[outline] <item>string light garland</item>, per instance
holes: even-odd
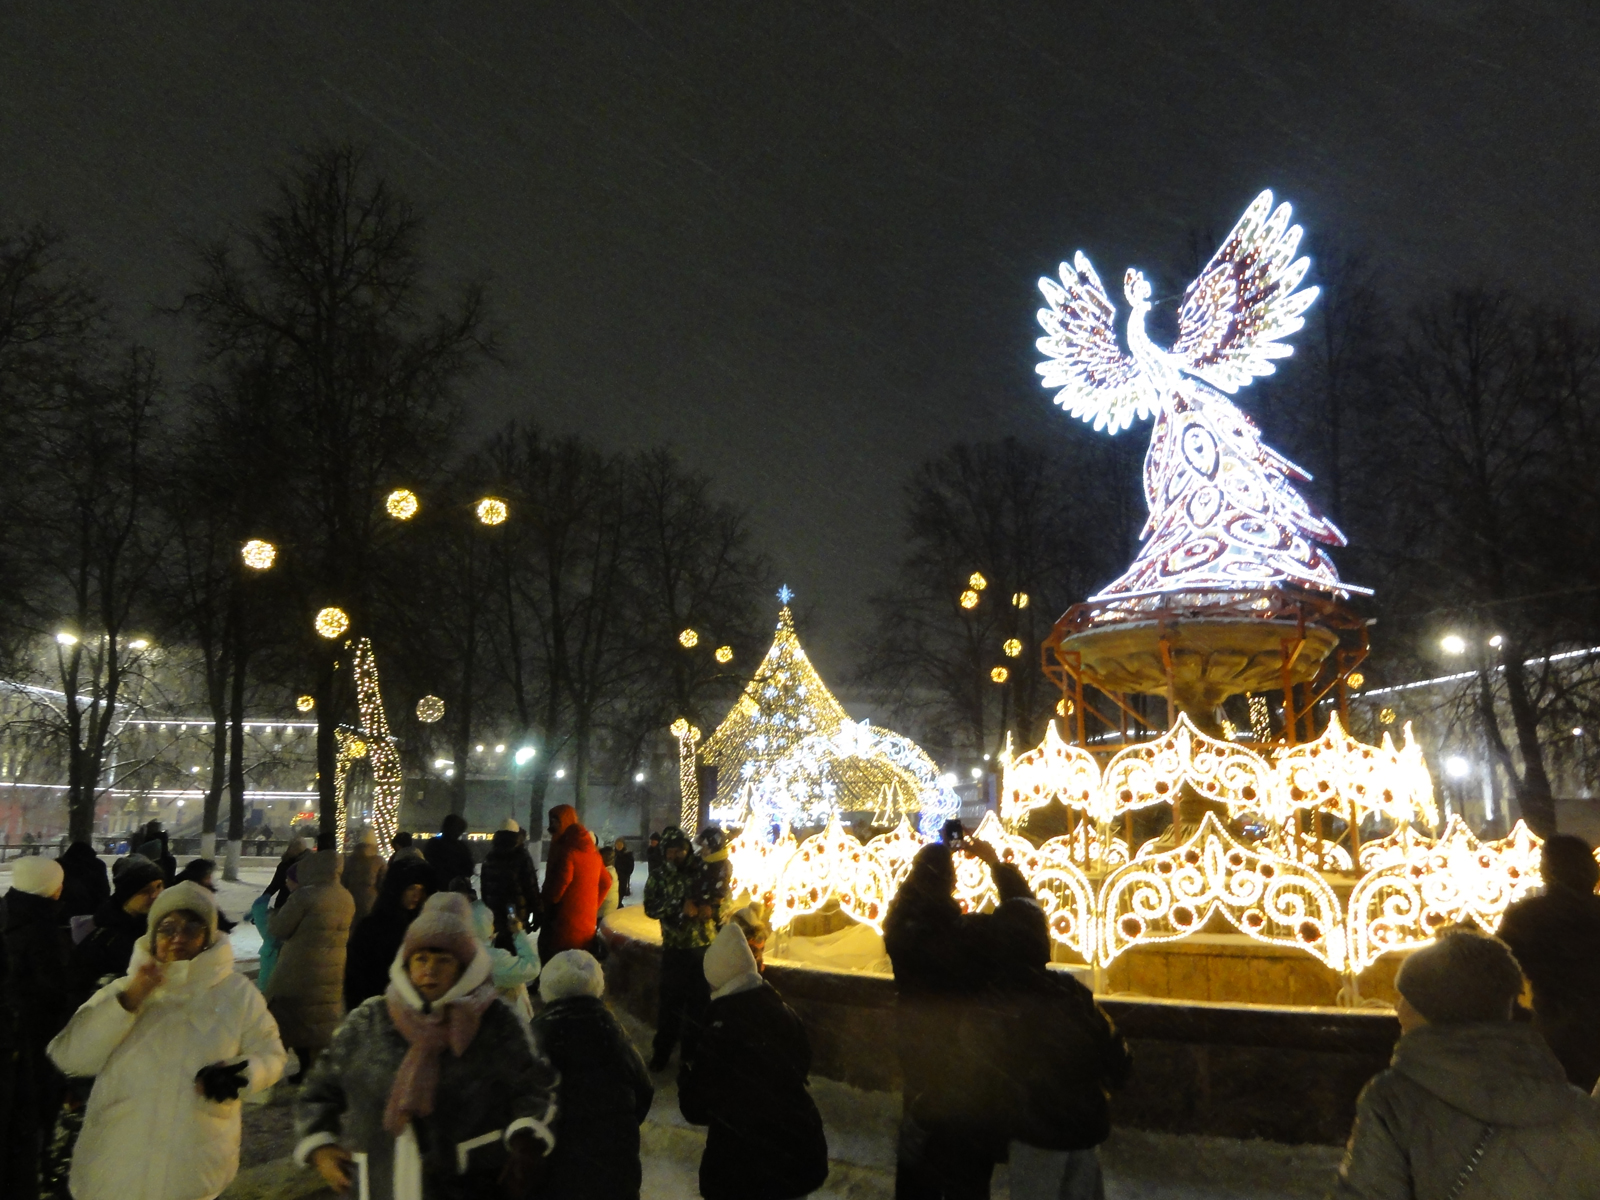
[[[714,652],[714,658],[717,663],[725,665],[733,660],[734,654],[733,648],[729,645],[721,645]]]
[[[1252,737],[1259,743],[1265,743],[1271,740],[1271,727],[1270,710],[1265,698],[1257,694],[1251,694],[1248,699],[1248,707]]]
[[[1036,369],[1063,409],[1113,435],[1137,420],[1156,418],[1145,466],[1145,491],[1151,508],[1139,554],[1126,572],[1091,600],[1129,599],[1128,611],[1137,611],[1139,597],[1192,589],[1256,589],[1284,582],[1341,595],[1365,590],[1343,583],[1319,546],[1343,547],[1346,539],[1333,523],[1315,512],[1294,485],[1310,476],[1262,442],[1252,422],[1226,397],[1275,370],[1274,362],[1293,353],[1283,339],[1303,328],[1303,314],[1319,294],[1316,287],[1300,288],[1311,260],[1296,256],[1303,230],[1289,223],[1291,207],[1264,190],[1251,204],[1203,271],[1188,287],[1178,314],[1178,338],[1169,349],[1155,346],[1144,329],[1153,289],[1141,272],[1129,267],[1122,288],[1129,307],[1124,352],[1115,332],[1116,309],[1089,260],[1081,251],[1060,267],[1059,278],[1038,281],[1047,306],[1037,314],[1045,335],[1036,345],[1047,358]]]
[[[671,731],[679,742],[680,827],[691,836],[698,830],[698,821],[700,797],[699,792],[696,752],[702,732],[682,717],[672,722]]]
[[[418,720],[425,724],[432,724],[438,722],[445,714],[446,709],[445,702],[435,695],[429,694],[419,699],[415,707],[415,712]]]
[[[349,629],[350,621],[348,614],[341,608],[334,606],[328,606],[319,610],[314,619],[314,627],[317,634],[325,639],[331,640],[340,637]]]
[[[274,564],[278,552],[274,544],[262,539],[250,539],[241,546],[240,555],[244,564],[252,570],[263,571],[270,569]]]
[[[390,732],[384,709],[377,664],[370,640],[362,637],[355,643],[352,666],[357,708],[361,723],[359,731],[339,730],[335,780],[337,821],[336,845],[346,846],[347,826],[345,786],[350,765],[357,759],[370,757],[373,783],[372,806],[372,825],[380,846],[387,846],[397,831],[403,783],[401,758]]]
[[[385,500],[385,509],[389,516],[400,521],[408,521],[417,515],[420,510],[420,501],[413,491],[403,488],[397,488],[389,493]]]
[[[686,649],[691,649],[697,646],[699,641],[699,635],[697,631],[692,628],[686,628],[678,634],[678,641],[681,646]]]
[[[479,522],[487,526],[498,526],[507,520],[509,513],[508,505],[504,500],[494,497],[485,497],[477,502],[475,509],[476,516]]]

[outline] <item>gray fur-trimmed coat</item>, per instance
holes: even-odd
[[[511,1008],[498,1000],[484,1011],[476,1036],[460,1059],[448,1051],[442,1055],[433,1115],[413,1121],[422,1159],[424,1200],[471,1200],[500,1194],[495,1182],[505,1162],[504,1134],[508,1126],[526,1117],[534,1123],[533,1133],[549,1146],[554,1137],[548,1132],[556,1114],[556,1074]],[[409,1045],[389,1017],[384,996],[376,996],[352,1010],[310,1072],[295,1104],[296,1160],[304,1165],[316,1147],[335,1141],[357,1154],[356,1171],[366,1170],[365,1190],[359,1173],[352,1178],[351,1199],[392,1200],[393,1139],[382,1126],[390,1089]]]

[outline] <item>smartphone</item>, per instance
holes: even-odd
[[[959,818],[951,818],[944,823],[941,832],[941,841],[953,848],[959,848],[964,838],[964,828]]]

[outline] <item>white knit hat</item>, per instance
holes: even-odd
[[[217,935],[218,920],[215,896],[208,889],[193,881],[187,880],[164,889],[152,904],[148,916],[148,928],[153,931],[166,914],[176,911],[190,911],[206,923],[208,932],[207,947],[214,943]]]
[[[735,922],[729,922],[719,932],[706,952],[703,970],[711,991],[712,999],[760,987],[762,979],[742,928]]]
[[[539,982],[539,995],[547,1003],[582,996],[599,997],[603,995],[605,986],[603,970],[597,960],[586,951],[575,949],[556,954],[542,967]]]
[[[12,871],[12,886],[20,891],[47,898],[55,895],[64,882],[64,872],[58,861],[40,856],[27,856],[15,860]]]
[[[511,817],[507,817],[502,823],[500,827],[501,830],[513,832],[520,832],[521,828],[517,821]]]

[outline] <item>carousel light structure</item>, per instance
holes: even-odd
[[[1359,1002],[1358,977],[1384,954],[1425,945],[1446,925],[1468,921],[1492,933],[1509,903],[1539,884],[1540,841],[1520,821],[1502,841],[1479,841],[1457,816],[1441,824],[1431,772],[1408,724],[1395,744],[1393,709],[1381,711],[1382,740],[1368,745],[1348,733],[1347,695],[1365,686],[1366,622],[1346,602],[1365,590],[1342,580],[1323,548],[1344,546],[1344,535],[1299,493],[1308,475],[1266,444],[1231,397],[1286,358],[1318,289],[1302,286],[1309,268],[1288,206],[1261,192],[1181,299],[1173,345],[1156,346],[1144,326],[1155,299],[1142,272],[1129,268],[1122,289],[1130,310],[1122,349],[1114,304],[1084,253],[1043,281],[1039,373],[1061,407],[1109,435],[1154,418],[1143,478],[1149,514],[1135,560],[1123,574],[1062,616],[1040,648],[1046,674],[1062,687],[1063,730],[1052,723],[1037,748],[1002,754],[999,814],[989,813],[974,834],[1023,871],[1048,914],[1052,938],[1087,962],[1105,968],[1133,949],[1181,940],[1208,929],[1307,954],[1341,976],[1340,1002]],[[749,827],[731,844],[735,886],[771,904],[775,928],[831,906],[877,929],[924,836],[908,822],[862,843],[833,815],[821,832],[795,843],[787,831],[775,844]],[[721,762],[752,761],[762,774],[806,737],[839,729],[842,713],[826,728],[780,736],[750,693],[713,738]],[[957,899],[969,910],[993,904],[987,870],[963,857],[958,863]],[[1058,803],[1067,811],[1068,831],[1039,845],[1019,834],[1031,812]],[[962,610],[977,609],[989,581],[975,571],[955,598]],[[1164,698],[1167,718],[1159,722],[1135,695]]]

